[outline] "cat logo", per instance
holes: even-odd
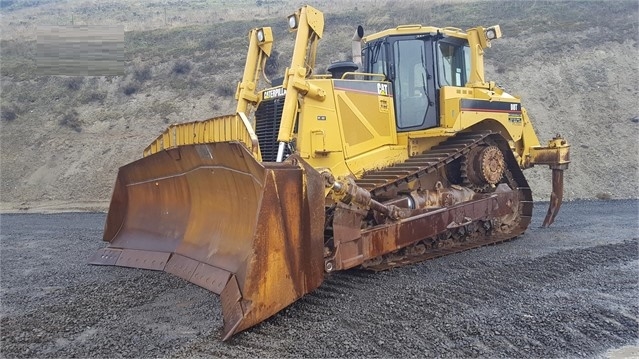
[[[377,86],[377,91],[379,95],[386,96],[388,95],[388,84],[382,83],[378,83]]]
[[[279,87],[274,89],[264,91],[263,95],[263,99],[266,100],[278,97],[282,97],[282,96],[286,95],[286,89],[282,88],[283,87]]]

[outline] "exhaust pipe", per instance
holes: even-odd
[[[364,30],[362,26],[358,24],[355,34],[352,39],[352,61],[356,64],[361,68],[362,64],[362,55],[361,57],[362,48],[361,41],[364,34]]]

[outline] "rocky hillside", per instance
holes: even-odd
[[[0,130],[1,209],[30,208],[106,208],[118,167],[139,158],[144,147],[169,124],[211,117],[232,112],[235,83],[240,78],[247,44],[246,34],[251,27],[266,25],[274,27],[280,72],[285,68],[292,45],[292,35],[286,31],[284,17],[299,5],[292,1],[241,1],[228,5],[223,1],[167,1],[131,3],[122,0],[91,3],[83,1],[0,1],[2,16]],[[350,40],[355,26],[362,23],[368,33],[403,23],[417,23],[464,28],[479,25],[500,24],[505,35],[487,53],[487,78],[494,80],[512,94],[521,95],[543,142],[559,132],[572,143],[572,161],[565,184],[567,198],[618,198],[639,197],[638,175],[639,99],[638,47],[639,6],[636,1],[537,1],[513,2],[435,1],[360,2],[323,0],[311,4],[325,11],[326,23],[325,36],[320,46],[319,68],[323,70],[333,60],[346,60],[350,54]],[[35,71],[36,25],[70,22],[90,24],[125,24],[125,71],[123,76],[82,77],[37,76]],[[537,200],[549,199],[551,173],[544,167],[526,171]]]

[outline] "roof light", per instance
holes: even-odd
[[[264,31],[263,29],[259,29],[256,34],[258,42],[263,42],[265,39]]]

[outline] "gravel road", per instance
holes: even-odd
[[[270,319],[224,343],[219,340],[222,322],[219,297],[167,273],[112,267],[88,266],[85,260],[104,243],[100,242],[105,213],[5,214],[0,217],[1,261],[1,357],[8,357],[422,357],[601,357],[610,349],[639,344],[639,244],[639,200],[616,201],[578,201],[565,203],[555,225],[549,229],[539,228],[547,204],[537,203],[535,218],[526,234],[515,240],[381,273],[356,270],[331,275],[320,288]]]

